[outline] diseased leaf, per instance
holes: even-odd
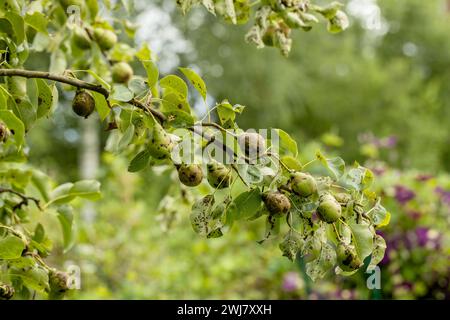
[[[197,201],[193,204],[191,215],[190,213],[190,219],[193,230],[198,234],[202,236],[207,236],[210,232],[209,225],[211,218],[210,212],[211,212],[214,202],[214,195],[208,195]]]
[[[199,76],[196,72],[189,68],[184,68],[180,67],[179,69],[188,79],[194,87],[200,94],[203,98],[204,101],[206,101],[207,89],[203,79]]]
[[[371,270],[383,260],[385,254],[386,246],[387,248],[386,243],[384,239],[379,235],[375,235],[374,238],[374,248],[372,253],[371,260],[367,269],[368,271]]]
[[[298,233],[291,231],[289,231],[282,242],[280,243],[279,247],[282,252],[283,256],[285,256],[292,261],[294,261],[298,252],[301,251],[302,248],[304,244],[304,241]]]
[[[151,88],[157,83],[159,76],[159,72],[157,67],[152,60],[143,60],[141,61],[146,71],[147,75],[148,86]]]
[[[36,83],[38,88],[38,92],[37,117],[38,119],[48,115],[52,108],[53,104],[53,93],[51,88],[44,79],[36,79]]]
[[[306,273],[314,282],[318,279],[322,279],[329,270],[333,268],[336,263],[336,253],[333,247],[329,243],[324,243],[321,250],[320,255],[318,258],[306,264]]]
[[[0,110],[0,120],[4,122],[8,128],[12,131],[16,145],[19,147],[23,145],[24,144],[25,128],[24,124],[23,123],[12,111],[8,110]]]

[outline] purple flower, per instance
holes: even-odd
[[[442,202],[447,205],[450,206],[450,191],[447,191],[445,190],[441,187],[436,187],[435,189],[435,193],[437,193],[440,197]]]
[[[285,274],[283,281],[282,286],[283,291],[287,292],[291,292],[295,291],[299,288],[300,280],[300,279],[297,273],[295,272],[287,272],[289,273]]]
[[[417,238],[417,242],[419,246],[423,246],[422,247],[426,245],[428,241],[428,234],[429,228],[419,227],[415,229],[415,234]]]
[[[405,204],[414,198],[415,198],[415,193],[411,190],[406,187],[401,185],[397,185],[396,187],[395,185],[395,197],[398,202],[403,205]]]
[[[383,142],[384,147],[389,148],[394,148],[397,144],[397,137],[395,136],[390,136],[386,138],[385,138]]]

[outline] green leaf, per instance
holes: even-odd
[[[22,253],[25,248],[25,243],[23,242],[21,238],[12,235],[8,235],[4,238],[0,240],[0,260],[2,260],[17,259],[21,257]]]
[[[373,209],[368,212],[368,215],[371,219],[373,223],[377,228],[385,226],[389,223],[390,217],[390,213],[381,205],[381,201],[379,198]]]
[[[183,111],[189,114],[191,113],[190,107],[186,99],[182,97],[178,94],[172,91],[168,91],[170,92],[165,92],[162,103],[162,111],[173,111],[171,110]]]
[[[38,266],[34,266],[36,267],[22,269],[14,268],[10,268],[9,275],[13,277],[17,277],[21,278],[25,286],[31,289],[39,291],[43,291],[49,288],[48,280],[48,275],[47,271],[42,268]]]
[[[40,118],[48,115],[53,105],[53,94],[52,90],[45,80],[41,79],[36,79],[36,83],[38,88],[38,97],[37,114],[37,118]]]
[[[261,240],[257,241],[258,244],[261,244],[273,236],[279,234],[280,230],[280,219],[273,215],[268,214],[266,221],[266,229],[264,238]],[[227,223],[228,225],[228,221],[227,219]]]
[[[235,122],[234,121],[236,116],[236,112],[233,108],[233,106],[227,101],[229,100],[223,100],[222,102],[216,105],[216,110],[220,120],[221,124],[223,124],[229,121]]]
[[[128,167],[128,171],[131,172],[136,172],[140,171],[144,169],[150,164],[151,156],[148,150],[144,150],[140,152],[131,160],[131,161]]]
[[[373,235],[369,228],[369,226],[360,224],[352,223],[348,223],[352,233],[353,237],[353,242],[359,257],[362,261],[368,256],[370,255],[373,249]]]
[[[60,223],[62,230],[64,247],[64,251],[66,252],[72,247],[74,243],[73,226],[73,210],[72,206],[68,205],[64,205],[57,208],[58,215],[58,219]]]
[[[13,28],[17,44],[21,44],[25,39],[25,27],[23,18],[18,14],[14,12],[8,12],[8,13],[5,17],[11,24]]]
[[[195,122],[195,119],[189,114],[183,111],[177,110],[171,110],[173,111],[163,112],[164,114],[167,118],[167,124],[175,128],[185,128],[193,126]]]
[[[339,157],[328,159],[322,154],[320,150],[316,150],[316,159],[320,161],[321,164],[331,172],[336,180],[340,179],[340,178],[345,172],[345,163],[343,159]]]
[[[123,135],[119,141],[118,145],[118,149],[121,150],[125,149],[131,142],[133,138],[135,130],[135,126],[132,124],[130,124],[127,128]]]
[[[92,95],[95,101],[95,106],[100,118],[103,122],[104,121],[111,111],[104,96],[101,94],[97,92],[91,92]]]
[[[32,14],[27,14],[24,19],[26,24],[30,25],[32,27],[36,30],[45,34],[48,34],[47,29],[48,19],[41,13],[36,11]]]
[[[180,67],[179,69],[188,79],[194,87],[200,94],[203,98],[204,101],[206,101],[207,89],[204,81],[196,72],[189,68],[184,68]]]
[[[336,263],[336,253],[333,247],[329,243],[324,243],[321,250],[320,255],[318,258],[306,264],[306,273],[314,282],[318,279],[322,279],[326,274]]]
[[[379,235],[375,235],[374,240],[374,248],[371,256],[371,260],[368,267],[367,268],[368,271],[373,269],[376,265],[381,262],[384,257],[386,248],[386,243],[384,239]]]
[[[111,99],[113,99],[119,101],[126,102],[130,101],[133,97],[133,95],[132,91],[128,89],[125,85],[119,84],[117,84],[113,86],[113,87],[111,95]]]
[[[50,184],[49,177],[39,170],[33,169],[32,172],[31,182],[38,190],[44,200],[47,201],[49,200],[49,192]]]
[[[66,203],[72,201],[76,197],[80,197],[85,198],[91,200],[95,200],[99,199],[101,195],[100,190],[100,182],[93,180],[82,180],[75,183],[66,183],[59,186],[54,189],[51,194],[50,199],[46,206],[49,206],[53,204],[61,204]]]
[[[295,158],[297,158],[298,154],[298,150],[296,141],[287,133],[281,129],[274,129],[277,134],[279,138],[279,142],[278,146],[280,155],[290,155],[294,157]]]
[[[180,96],[181,100],[183,100],[187,97],[188,91],[187,85],[186,84],[180,77],[173,75],[168,75],[160,80],[159,85],[166,91],[170,90],[175,92]]]
[[[285,156],[281,158],[281,160],[288,168],[296,171],[300,171],[302,170],[302,166],[300,162],[295,158],[291,156]]]
[[[141,60],[142,63],[146,71],[147,75],[148,86],[151,88],[157,83],[159,76],[159,72],[157,67],[153,61],[149,60]]]
[[[21,268],[27,268],[32,267],[36,265],[36,262],[33,257],[27,256],[23,257],[20,257],[20,258],[8,260],[8,264],[10,267]]]
[[[234,199],[231,206],[227,216],[227,220],[230,219],[233,221],[249,218],[253,216],[260,208],[262,203],[262,199],[260,190],[257,187],[249,191],[244,192]]]
[[[44,228],[41,223],[38,223],[35,228],[34,234],[33,236],[33,240],[39,243],[43,241],[45,238],[45,232]]]
[[[334,157],[336,158],[328,159],[327,158],[327,162],[329,170],[332,172],[336,179],[338,179],[344,174],[345,170],[345,163],[343,159],[339,157]]]
[[[102,78],[96,73],[94,71],[90,70],[86,70],[85,72],[89,73],[92,77],[98,81],[103,87],[109,91],[110,89],[111,91],[111,86]]]
[[[61,50],[56,50],[51,54],[50,61],[49,73],[61,74],[64,72],[67,66],[67,62],[66,57],[63,51]]]
[[[145,42],[135,55],[139,60],[144,61],[151,60],[151,51],[149,48],[147,43]]]
[[[14,137],[16,145],[19,147],[24,143],[25,129],[25,127],[22,121],[18,118],[16,116],[12,111],[8,110],[0,110],[0,120],[1,120],[6,124],[9,129],[14,131]]]
[[[33,107],[33,106],[29,100],[16,98],[15,100],[10,98],[8,102],[16,116],[21,120],[25,127],[25,131],[28,131],[32,126],[37,119],[36,111]]]
[[[366,168],[358,165],[356,168],[352,168],[347,174],[345,178],[345,183],[356,190],[360,191],[369,188],[373,182],[374,178],[374,176],[373,172]]]

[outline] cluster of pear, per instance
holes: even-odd
[[[297,196],[304,198],[310,197],[318,192],[317,182],[313,176],[307,173],[301,172],[293,172],[285,189],[287,193],[291,192]],[[317,214],[319,219],[327,223],[332,223],[338,220],[342,214],[342,208],[340,203],[331,193],[323,193],[319,198],[319,204],[317,208]],[[285,214],[290,211],[291,205],[289,197],[282,192],[278,191],[269,191],[263,195],[263,199],[267,209],[268,209],[269,213],[276,215]]]
[[[288,184],[282,191],[270,191],[263,194],[263,201],[270,215],[279,217],[287,214],[291,208],[291,201],[289,197],[289,192],[297,196],[305,198],[318,193],[317,183],[314,177],[307,173],[301,172],[296,172],[292,174]],[[324,193],[319,196],[318,206],[316,210],[318,218],[322,221],[330,224],[336,222],[342,215],[342,206],[351,201],[351,195],[344,193],[337,193],[333,195],[330,193]],[[336,247],[337,262],[340,268],[345,271],[354,271],[361,267],[362,262],[358,255],[354,246],[340,241]]]
[[[102,51],[107,51],[112,49],[118,41],[117,36],[114,31],[103,27],[88,27],[84,28],[76,25],[73,30],[72,39],[75,46],[83,50],[90,49],[94,40]],[[78,90],[73,102],[73,111],[80,116],[86,118],[95,110],[95,103],[93,97],[89,92],[82,90]],[[134,74],[132,67],[126,61],[120,61],[113,64],[111,70],[111,75],[113,83],[127,84]]]

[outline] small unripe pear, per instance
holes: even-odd
[[[73,41],[76,46],[81,49],[89,49],[91,46],[91,41],[87,32],[85,29],[79,27],[75,27],[73,35]]]
[[[199,185],[202,181],[203,177],[203,172],[201,166],[197,164],[181,164],[177,169],[180,182],[187,186],[192,187]]]
[[[275,33],[276,29],[272,26],[268,28],[267,29],[263,35],[262,38],[264,45],[269,46],[271,47],[275,45]]]
[[[351,195],[343,192],[341,192],[334,195],[335,198],[341,205],[346,206],[352,199]]]
[[[212,187],[220,189],[229,187],[231,180],[232,176],[231,175],[231,169],[230,169],[221,163],[214,161],[215,162],[208,163],[207,166],[207,179],[209,183]]]
[[[309,174],[301,172],[297,172],[292,175],[291,182],[291,187],[293,192],[298,195],[302,197],[308,197],[317,192],[317,184],[315,179]]]
[[[10,135],[10,132],[7,126],[2,122],[0,122],[0,143],[5,142],[6,142]]]
[[[133,70],[129,64],[125,62],[120,62],[115,64],[112,68],[112,78],[114,82],[119,83],[126,83],[130,80],[133,75]]]
[[[94,111],[95,107],[95,101],[91,94],[88,92],[84,90],[78,90],[75,95],[74,100],[73,98],[72,108],[75,113],[81,117],[87,118]]]
[[[317,209],[317,211],[319,218],[323,221],[328,223],[332,223],[336,221],[341,217],[342,211],[341,205],[339,204],[333,196],[329,194],[325,194],[320,197],[319,201],[319,205]]]
[[[270,192],[263,194],[262,198],[267,209],[272,215],[282,215],[287,213],[291,209],[291,205],[290,201],[287,196],[279,192]]]
[[[342,270],[347,271],[352,271],[356,270],[362,265],[362,261],[361,260],[358,256],[356,251],[353,246],[348,245],[344,243],[339,243],[336,250],[337,260],[339,266]]]
[[[0,284],[0,300],[9,300],[13,297],[15,293],[15,288],[8,284]]]
[[[106,51],[110,49],[116,44],[118,40],[117,36],[112,30],[101,28],[95,28],[94,31],[94,38],[100,47],[101,49]]]
[[[265,139],[259,134],[255,132],[244,132],[238,136],[238,142],[240,147],[244,152],[247,157],[256,157],[261,155],[265,151],[266,147]]]
[[[49,294],[49,299],[55,300],[63,298],[65,294],[69,289],[68,281],[68,277],[67,273],[59,271],[53,270],[49,272],[49,285],[50,289]]]
[[[172,151],[174,146],[174,144],[171,138],[161,125],[159,123],[155,123],[151,135],[151,139],[148,148],[150,155],[157,159],[161,160],[170,157]]]

